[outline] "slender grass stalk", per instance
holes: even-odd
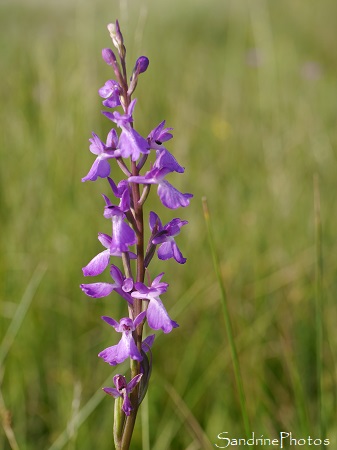
[[[210,441],[200,425],[188,407],[174,387],[170,383],[165,383],[165,388],[169,394],[175,405],[177,409],[177,412],[185,423],[190,431],[190,433],[198,443],[203,450],[213,450],[213,445]]]
[[[204,216],[206,224],[210,248],[217,280],[220,288],[224,319],[232,360],[235,378],[240,400],[241,412],[245,433],[248,438],[251,434],[251,430],[249,418],[247,410],[245,394],[242,379],[239,361],[235,343],[227,301],[227,297],[221,274],[219,260],[216,251],[213,234],[211,220],[207,200],[204,196],[202,200],[203,206]]]
[[[46,268],[41,264],[36,267],[36,268],[28,285],[17,308],[13,318],[8,328],[6,333],[1,342],[0,347],[0,384],[1,386],[4,368],[4,361],[10,349],[21,326],[37,289],[40,284],[46,270]],[[19,447],[9,419],[8,411],[6,409],[4,400],[0,388],[0,416],[4,431],[10,445],[13,450],[19,450]]]
[[[26,314],[37,289],[40,284],[46,270],[46,267],[41,264],[36,267],[36,268],[28,285],[17,308],[14,316],[8,328],[6,333],[1,342],[0,347],[0,367],[2,367],[3,363],[18,332],[26,315]]]
[[[70,418],[70,422],[67,426],[63,431],[48,449],[49,450],[60,450],[64,448],[79,429],[81,425],[85,422],[90,415],[98,406],[106,396],[100,387],[93,395],[83,407],[74,415]],[[111,374],[110,374],[101,386],[105,386],[111,379]],[[118,370],[115,370],[112,375],[116,374]],[[120,374],[124,371],[119,370]]]
[[[314,203],[315,225],[315,246],[316,250],[315,259],[315,303],[316,351],[316,365],[317,387],[317,424],[320,436],[323,438],[325,433],[323,420],[322,407],[322,369],[323,363],[322,361],[323,353],[322,349],[323,345],[323,264],[322,241],[322,230],[320,206],[320,196],[319,179],[317,173],[314,176]]]
[[[288,347],[286,343],[285,339],[282,340],[284,352],[284,361],[287,366],[289,374],[293,388],[294,402],[296,409],[300,426],[301,431],[303,435],[310,435],[311,430],[308,411],[308,400],[305,394],[303,386],[303,381],[301,377],[298,369],[298,365],[293,353]]]
[[[6,408],[3,396],[1,390],[0,391],[0,417],[3,429],[6,436],[11,449],[14,450],[19,450],[19,448],[11,423],[9,411]]]

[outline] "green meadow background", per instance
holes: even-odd
[[[168,335],[159,333],[153,349],[153,371],[149,391],[136,424],[132,450],[193,450],[214,448],[219,433],[228,431],[232,438],[246,437],[221,304],[220,290],[212,263],[201,199],[207,196],[217,252],[226,291],[251,426],[257,437],[277,438],[280,431],[292,432],[295,439],[329,437],[331,450],[337,446],[336,383],[337,210],[336,205],[337,162],[336,31],[337,3],[333,0],[192,0],[176,1],[2,0],[0,6],[0,118],[1,122],[0,207],[0,448],[5,450],[112,449],[113,399],[101,393],[101,386],[111,386],[115,370],[97,357],[98,352],[118,339],[99,316],[123,317],[125,305],[117,296],[95,300],[85,296],[78,285],[86,281],[80,269],[102,249],[96,233],[109,233],[110,223],[103,218],[102,192],[108,193],[105,181],[80,183],[94,160],[87,143],[92,131],[104,138],[112,124],[100,113],[102,106],[97,91],[113,74],[101,58],[101,49],[112,45],[105,25],[119,17],[127,48],[129,71],[140,54],[150,58],[149,70],[142,75],[137,88],[136,127],[144,136],[164,118],[174,130],[174,139],[166,146],[186,169],[185,175],[172,175],[169,180],[182,191],[195,193],[190,208],[164,212],[153,188],[145,210],[155,209],[165,222],[177,216],[190,222],[176,239],[188,263],[154,261],[150,266],[153,276],[163,271],[170,288],[163,300],[172,318],[181,326]],[[322,240],[315,225],[315,220],[322,223]],[[127,371],[127,363],[116,371]]]

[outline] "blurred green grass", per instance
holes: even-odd
[[[1,370],[1,389],[20,449],[47,449],[66,428],[75,409],[74,397],[85,405],[112,371],[96,358],[97,353],[111,342],[108,328],[101,324],[100,315],[122,315],[122,304],[88,299],[81,292],[82,268],[101,247],[96,238],[98,231],[107,232],[100,196],[105,184],[80,182],[93,160],[87,148],[91,130],[102,136],[109,130],[109,122],[100,114],[101,104],[97,91],[111,74],[101,59],[101,49],[110,45],[105,25],[119,17],[127,47],[130,67],[141,53],[151,58],[148,72],[142,76],[137,91],[136,127],[145,135],[164,118],[174,129],[174,139],[169,147],[186,170],[185,177],[171,178],[176,186],[195,195],[191,207],[176,214],[190,222],[178,240],[188,260],[186,266],[153,262],[153,273],[164,270],[170,289],[164,301],[180,328],[167,336],[159,337],[153,351],[154,369],[149,393],[150,447],[155,450],[208,448],[193,427],[194,419],[212,444],[222,430],[243,437],[238,401],[221,311],[220,296],[212,266],[201,205],[202,194],[208,197],[222,270],[227,289],[252,427],[258,435],[275,436],[283,429],[299,436],[317,435],[317,382],[315,374],[315,243],[313,195],[313,174],[320,178],[324,266],[324,291],[323,414],[327,435],[336,446],[336,270],[336,113],[335,90],[336,82],[335,21],[337,5],[333,0],[319,2],[258,0],[249,2],[210,0],[154,2],[29,1],[13,1],[0,4],[1,135],[0,196],[1,235],[0,240],[0,343],[37,267],[47,267]],[[111,448],[112,402],[104,398],[65,446],[69,449]],[[134,449],[141,448],[140,423],[136,429]],[[0,430],[0,448],[10,449],[7,439]],[[164,220],[174,217],[168,210],[162,213]],[[152,194],[149,209],[158,205]],[[181,396],[190,416],[177,400]]]

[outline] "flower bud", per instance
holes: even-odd
[[[109,65],[113,65],[117,62],[116,57],[112,50],[108,48],[104,48],[102,51],[102,56],[104,61]]]
[[[111,49],[107,48],[106,48],[102,50],[102,56],[104,60],[107,64],[112,66],[113,69],[119,83],[121,86],[123,83],[123,78],[121,74],[120,70],[116,57],[114,53]]]
[[[123,37],[121,33],[118,21],[117,19],[115,24],[111,24],[113,23],[108,24],[107,28],[110,34],[110,36],[114,45],[118,50],[119,55],[123,58],[125,57],[126,50],[125,50]]]
[[[128,95],[130,95],[131,96],[135,89],[137,85],[138,81],[138,75],[146,71],[148,67],[149,63],[149,59],[144,56],[142,56],[138,58],[134,67],[130,81],[130,85],[128,91]]]
[[[147,70],[149,63],[149,59],[145,56],[141,56],[137,59],[134,70],[135,71],[139,72],[137,73],[139,74],[144,72]]]

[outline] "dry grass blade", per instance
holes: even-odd
[[[6,408],[2,394],[1,390],[0,392],[0,415],[2,424],[4,431],[9,443],[12,450],[19,450],[19,447],[15,437],[15,435],[11,425],[11,418],[10,413]]]
[[[190,428],[191,433],[200,445],[200,448],[204,450],[212,450],[213,446],[199,424],[197,420],[191,411],[175,389],[172,385],[166,383],[165,387],[167,391],[171,397],[177,408],[179,414],[183,421],[187,423],[189,430]]]

